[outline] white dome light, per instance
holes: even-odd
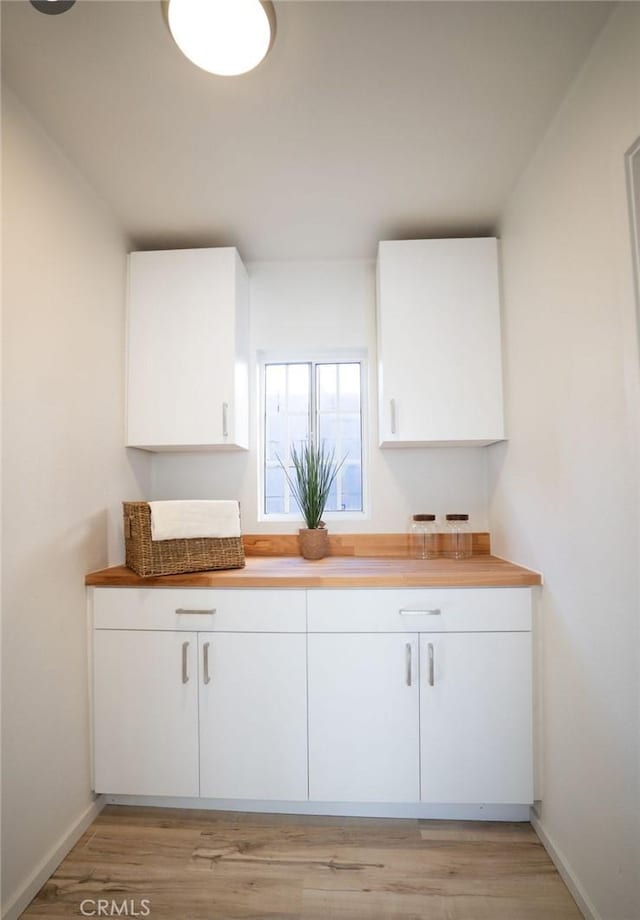
[[[260,63],[269,49],[271,38],[271,29],[266,11],[259,0],[170,0],[168,11],[169,26],[173,37],[180,50],[197,66],[210,73],[229,76],[248,72]]]

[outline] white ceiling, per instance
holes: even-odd
[[[608,2],[384,2],[276,2],[277,36],[269,56],[257,70],[243,77],[220,78],[198,70],[183,57],[170,38],[160,0],[79,0],[69,12],[58,16],[41,15],[25,0],[2,0],[2,77],[108,202],[137,247],[237,244],[246,259],[373,257],[378,239],[492,233],[504,204],[612,7]]]

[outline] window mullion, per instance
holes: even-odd
[[[268,468],[269,440],[268,442],[269,429],[267,413],[267,369],[266,364],[261,367],[261,380],[263,403],[262,401],[263,424],[262,448],[263,454],[263,460],[262,477],[263,487],[262,504],[265,515],[268,510],[267,505],[268,483]]]
[[[340,366],[336,364],[336,456],[335,458],[338,463],[342,455],[341,399],[340,376]],[[344,471],[344,465],[336,477],[336,511],[342,510],[342,479]]]
[[[287,364],[285,376],[285,393],[286,421],[286,430],[285,442],[286,448],[284,461],[288,470],[290,469],[291,463],[290,421],[289,401],[290,391],[289,381],[290,373],[290,368]],[[291,510],[291,491],[288,478],[284,476],[284,511],[287,515]]]
[[[317,364],[314,362],[309,365],[310,381],[309,421],[309,437],[310,445],[317,445],[319,442],[319,410],[317,398]]]

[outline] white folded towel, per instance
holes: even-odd
[[[149,502],[151,517],[152,540],[157,541],[174,539],[239,537],[241,533],[240,526],[239,505],[238,501],[222,500],[197,500],[187,501],[175,500]]]

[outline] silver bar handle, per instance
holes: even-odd
[[[203,669],[204,673],[203,680],[205,685],[210,683],[211,678],[209,672],[209,651],[210,643],[206,642],[203,646]]]
[[[222,429],[223,437],[228,437],[228,414],[229,404],[226,402],[222,402]]]
[[[188,654],[189,642],[185,641],[182,645],[182,683],[185,684],[189,681],[188,668]]]
[[[428,680],[429,686],[433,687],[435,684],[435,659],[434,646],[432,643],[428,643],[427,650],[428,648],[428,666],[429,664]]]
[[[216,608],[206,609],[195,609],[177,608],[174,612],[178,615],[212,615],[216,613]]]
[[[420,616],[425,615],[434,616],[441,615],[441,608],[435,608],[433,609],[399,609],[399,614],[403,616]]]
[[[390,401],[390,423],[391,433],[395,435],[397,427],[396,410],[396,400],[392,398]]]
[[[408,687],[412,687],[412,647],[411,643],[406,643],[405,651],[406,655],[406,684]]]

